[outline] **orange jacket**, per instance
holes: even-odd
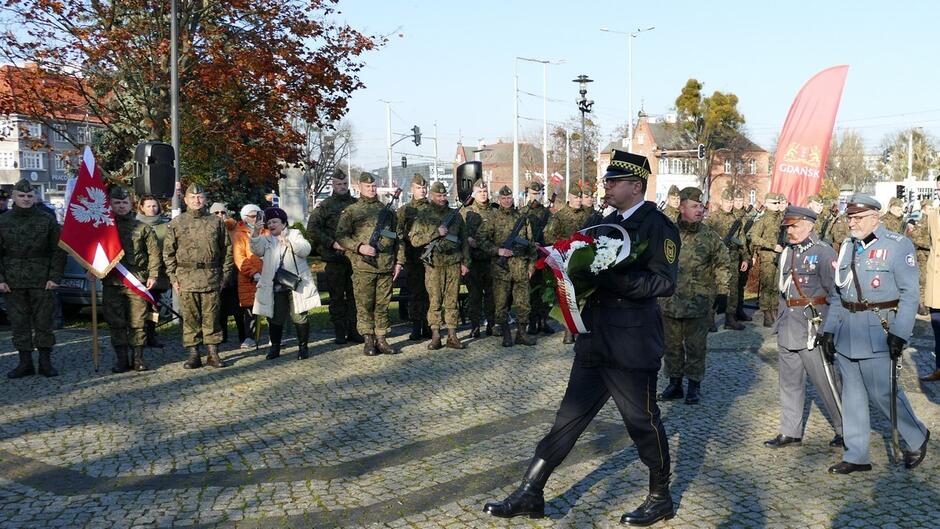
[[[250,252],[249,245],[251,234],[251,228],[242,221],[239,221],[230,233],[232,241],[234,263],[237,270],[237,288],[240,307],[253,307],[256,290],[256,286],[253,276],[262,272],[262,259]],[[266,228],[260,233],[267,234]]]

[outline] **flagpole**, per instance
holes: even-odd
[[[99,348],[97,322],[97,288],[98,278],[91,279],[91,302],[92,324],[93,363],[96,373],[99,369]]]

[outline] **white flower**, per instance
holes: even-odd
[[[590,271],[597,275],[600,271],[605,270],[616,260],[617,253],[613,248],[598,246],[594,260],[590,266]]]

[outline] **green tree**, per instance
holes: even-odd
[[[836,190],[846,185],[850,186],[859,191],[869,188],[875,181],[874,176],[868,168],[865,159],[866,155],[864,141],[860,134],[853,130],[846,130],[839,134],[833,134],[825,170],[825,181],[833,185]]]
[[[919,180],[928,178],[931,170],[940,169],[940,157],[934,139],[919,128],[915,128],[887,134],[882,140],[878,149],[882,156],[881,160],[876,164],[876,170],[886,179],[892,181],[899,181],[907,179],[909,152],[913,151],[912,173],[915,179]]]
[[[732,93],[716,91],[710,96],[704,96],[703,91],[704,84],[696,79],[689,79],[675,101],[678,117],[676,125],[685,135],[690,146],[695,146],[700,143],[704,145],[707,153],[711,153],[720,149],[738,150],[745,118],[737,109],[738,97]],[[706,156],[703,178],[711,172],[711,166],[714,160],[712,156]]]

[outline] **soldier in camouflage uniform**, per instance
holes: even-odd
[[[927,264],[931,248],[931,240],[927,220],[927,208],[929,203],[924,202],[923,212],[917,224],[907,228],[907,234],[914,244],[919,273],[919,284],[920,298],[919,302],[918,313],[922,315],[929,315],[930,313],[924,302],[926,287],[926,281],[928,268]]]
[[[12,191],[13,205],[10,211],[0,215],[0,293],[5,293],[8,317],[12,328],[12,344],[19,352],[19,365],[7,374],[8,378],[18,378],[35,374],[31,353],[34,347],[39,351],[39,373],[47,377],[57,376],[58,372],[51,365],[51,354],[55,341],[53,329],[54,291],[59,285],[65,267],[65,253],[58,247],[60,228],[55,218],[34,206],[35,197],[34,192],[28,180],[22,179],[15,184]]]
[[[138,212],[135,219],[153,228],[155,234],[160,256],[160,272],[156,278],[156,282],[150,292],[153,297],[159,300],[170,287],[162,262],[162,249],[166,231],[166,226],[170,219],[162,214],[161,205],[157,198],[152,195],[144,195],[138,198]],[[144,323],[146,338],[146,346],[151,347],[162,348],[163,344],[158,341],[156,333],[156,324],[160,317],[155,306],[147,304],[147,316]]]
[[[890,197],[888,204],[888,211],[881,217],[881,221],[887,230],[896,233],[903,235],[907,235],[905,227],[903,225],[903,202],[898,197]]]
[[[425,288],[425,268],[420,258],[421,250],[415,247],[410,240],[409,235],[415,220],[421,211],[428,207],[429,203],[427,198],[428,188],[428,183],[421,174],[417,173],[412,177],[411,188],[411,200],[397,210],[397,223],[400,240],[399,244],[403,247],[405,259],[404,266],[407,276],[407,282],[408,296],[407,309],[408,316],[412,323],[412,331],[409,336],[409,340],[420,340],[430,329],[428,325],[429,292]]]
[[[479,243],[479,234],[481,227],[489,218],[493,211],[490,205],[486,183],[482,179],[478,179],[473,185],[473,192],[474,202],[469,206],[462,208],[461,212],[467,231],[467,238],[470,255],[469,272],[467,276],[468,296],[468,314],[471,324],[470,338],[480,338],[481,317],[486,316],[486,335],[490,337],[493,333],[493,326],[495,322],[495,310],[493,290],[493,281],[490,255],[484,252]]]
[[[572,182],[568,191],[568,202],[552,216],[545,230],[545,242],[552,245],[556,240],[568,238],[583,225],[586,218],[583,213],[581,202],[582,196],[582,189],[576,182]],[[563,340],[563,344],[574,344],[574,335],[566,328]]]
[[[427,320],[432,331],[431,341],[427,346],[430,351],[442,348],[440,329],[442,322],[448,327],[447,348],[464,349],[455,332],[460,320],[458,301],[460,286],[460,278],[467,274],[470,258],[466,226],[460,214],[449,207],[447,199],[447,190],[442,182],[434,182],[431,187],[431,203],[420,211],[410,230],[409,239],[423,254],[428,244],[438,240],[436,248],[431,257],[432,265],[425,270],[425,288],[429,297],[429,307],[427,311]]]
[[[838,255],[841,245],[845,240],[851,238],[851,231],[848,225],[847,216],[843,213],[838,215],[838,198],[832,206],[832,208],[837,215],[829,229],[829,241]]]
[[[533,238],[531,240],[537,244],[545,245],[545,229],[549,222],[551,215],[550,209],[542,205],[542,194],[545,188],[540,182],[532,181],[527,188],[526,205],[519,210],[529,217],[529,224],[532,229]],[[528,334],[536,334],[540,331],[546,334],[553,333],[548,321],[548,315],[550,308],[535,291],[530,290],[529,298],[530,314],[528,329]],[[530,288],[537,284],[539,278],[533,278]]]
[[[112,372],[121,373],[133,369],[137,371],[147,370],[143,357],[143,350],[146,340],[145,325],[149,303],[123,284],[120,275],[113,271],[103,279],[102,298],[105,318],[109,326],[112,344],[116,357]],[[124,254],[120,262],[142,282],[148,290],[156,284],[161,265],[161,256],[155,232],[150,226],[136,219],[133,210],[131,198],[127,189],[118,186],[111,189],[110,194],[111,206]],[[128,361],[129,348],[133,348],[133,364]]]
[[[335,343],[343,345],[349,340],[362,344],[363,340],[356,327],[356,309],[352,279],[352,266],[344,248],[337,242],[336,231],[338,220],[345,209],[357,201],[349,192],[349,178],[340,170],[336,170],[332,179],[332,195],[321,202],[313,211],[308,220],[307,229],[312,245],[325,263],[325,277],[329,294],[329,315],[335,331]]]
[[[750,232],[752,250],[757,252],[759,263],[759,307],[763,315],[763,327],[771,327],[776,318],[779,291],[777,284],[777,260],[784,247],[780,243],[782,214],[787,205],[787,199],[780,193],[767,193],[764,204],[765,212],[754,224]]]
[[[394,281],[400,272],[404,261],[404,251],[398,244],[396,229],[397,220],[392,209],[378,241],[378,250],[369,244],[382,211],[386,206],[378,199],[376,180],[372,173],[364,172],[359,177],[360,198],[356,203],[343,210],[336,228],[336,239],[349,253],[353,271],[352,281],[356,295],[356,303],[358,331],[364,338],[364,354],[368,356],[379,354],[398,354],[397,350],[388,345],[386,336],[390,329],[388,309]],[[375,258],[376,267],[370,263],[368,258]]]
[[[669,189],[667,195],[666,205],[663,209],[663,213],[674,222],[676,222],[679,216],[679,212],[678,208],[680,201],[679,193],[680,191],[676,185],[672,185]]]
[[[747,284],[751,266],[750,253],[750,249],[748,243],[749,234],[744,229],[754,213],[744,206],[745,200],[744,193],[740,190],[735,190],[733,197],[733,213],[736,219],[741,219],[742,227],[740,237],[742,244],[741,248],[745,261],[737,271],[732,271],[732,274],[737,276],[736,292],[735,296],[738,301],[738,305],[735,317],[738,322],[749,322],[753,320],[747,313],[744,308],[744,292]]]
[[[188,209],[168,224],[163,250],[163,256],[167,274],[174,289],[180,297],[183,330],[182,335],[183,346],[188,348],[189,356],[183,367],[189,369],[202,367],[200,347],[204,343],[207,347],[207,365],[217,368],[225,367],[218,354],[218,345],[223,340],[219,318],[221,289],[234,272],[232,245],[225,225],[219,217],[207,213],[205,209],[205,190],[197,184],[190,184],[183,197]]]
[[[728,296],[731,273],[730,272],[728,251],[719,234],[703,223],[704,207],[702,203],[702,191],[693,187],[687,187],[680,191],[679,217],[677,221],[680,236],[679,269],[675,291],[672,296],[662,301],[663,317],[665,336],[665,369],[671,381],[660,396],[660,400],[671,400],[683,397],[682,378],[688,378],[685,404],[697,404],[700,399],[700,385],[705,373],[706,361],[706,342],[709,325],[709,312],[717,296]]]
[[[496,319],[501,328],[503,347],[509,347],[514,344],[508,322],[509,300],[511,295],[517,322],[516,343],[530,346],[535,344],[535,339],[527,335],[525,329],[530,317],[529,296],[529,282],[533,272],[537,249],[531,244],[515,244],[511,249],[503,248],[503,244],[520,218],[527,218],[518,236],[528,241],[532,241],[533,231],[527,217],[513,207],[512,192],[508,186],[503,186],[498,192],[499,209],[491,213],[490,217],[482,226],[478,243],[482,251],[493,258],[492,273],[494,280],[494,293],[496,312]],[[503,258],[508,270],[501,265],[499,258]]]
[[[595,212],[595,203],[594,196],[591,190],[591,185],[587,182],[579,182],[579,187],[582,191],[581,198],[581,206],[579,210],[580,216],[578,224],[579,229],[583,228]]]
[[[733,211],[734,198],[731,188],[726,188],[721,195],[721,205],[719,209],[711,213],[705,223],[715,231],[722,239],[728,251],[729,259],[728,265],[729,271],[729,278],[727,302],[724,307],[725,317],[724,329],[743,330],[745,326],[737,321],[737,314],[742,300],[738,297],[739,272],[743,267],[746,271],[749,261],[743,238],[743,223]]]

